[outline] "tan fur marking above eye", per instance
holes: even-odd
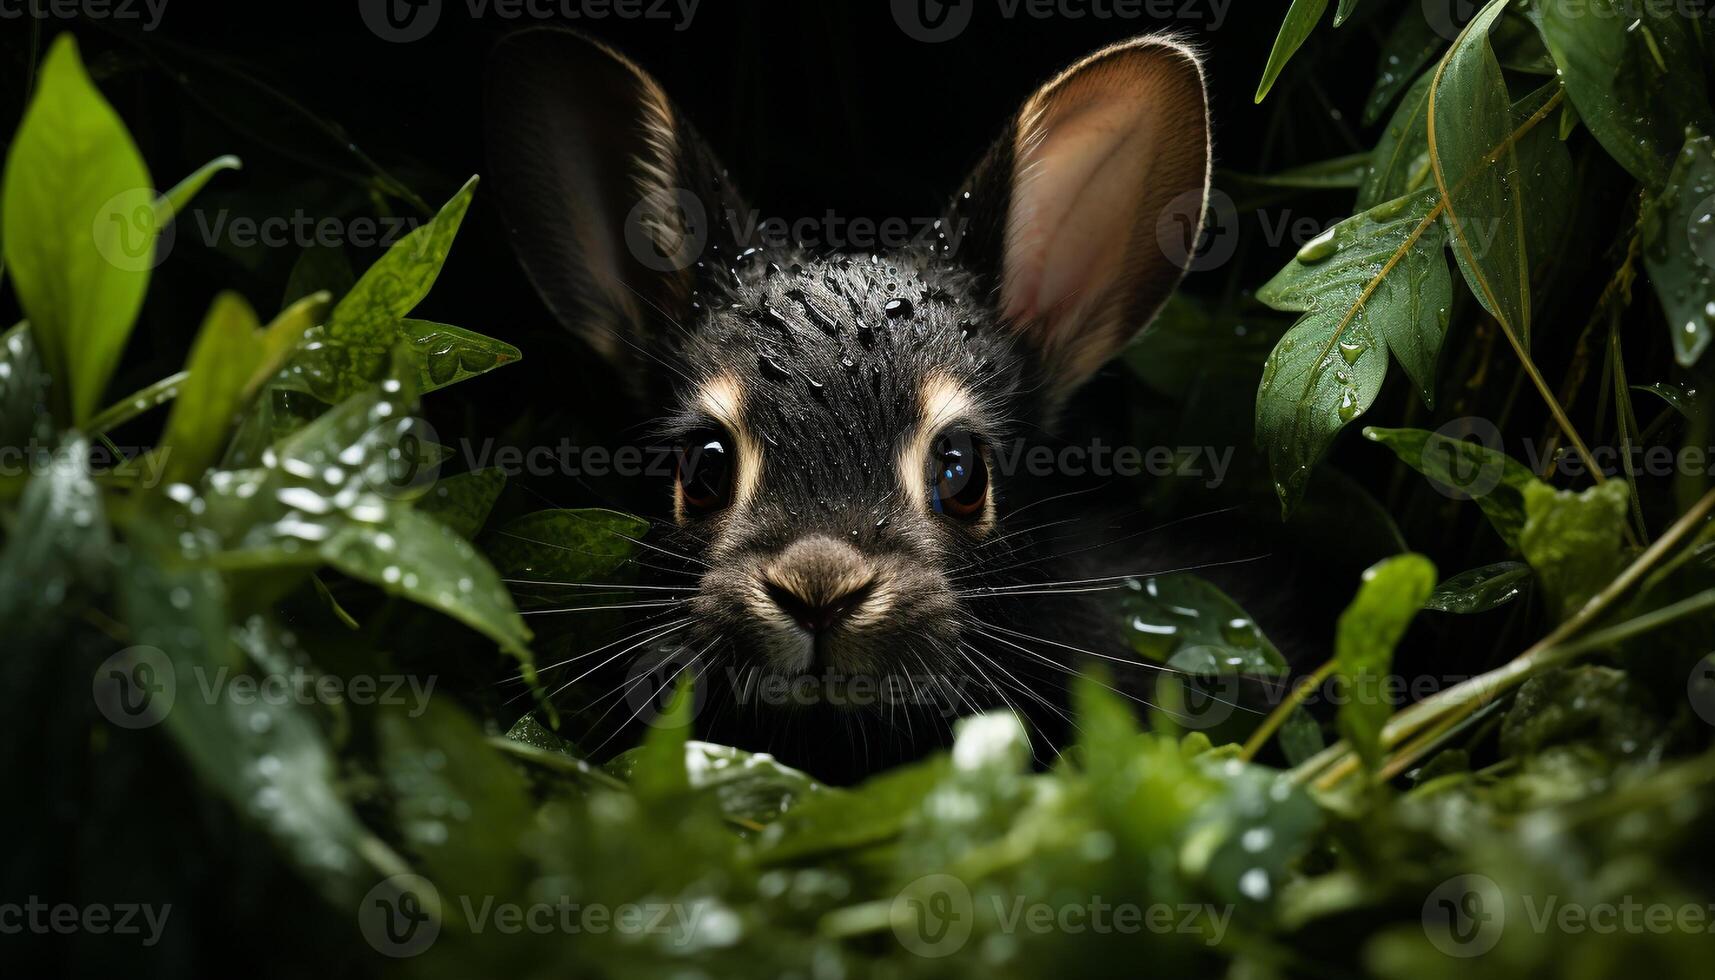
[[[920,415],[917,424],[903,444],[896,465],[904,497],[918,511],[927,511],[930,507],[927,462],[933,440],[950,424],[961,419],[974,421],[979,409],[967,389],[945,374],[937,373],[929,376],[923,382],[919,396]],[[992,496],[984,508],[984,513],[973,529],[984,534],[994,523]]]
[[[745,508],[753,500],[759,483],[762,463],[760,446],[743,424],[744,392],[737,375],[726,373],[716,376],[703,384],[695,400],[696,405],[730,434],[734,441],[736,469],[734,494],[731,509]],[[681,524],[686,520],[682,491],[675,482],[675,517]]]

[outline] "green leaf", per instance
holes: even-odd
[[[1409,7],[1402,11],[1382,45],[1378,60],[1377,79],[1366,101],[1361,121],[1367,126],[1377,122],[1402,91],[1406,90],[1447,43],[1419,8]]]
[[[1359,186],[1370,159],[1370,153],[1358,153],[1345,156],[1322,160],[1281,171],[1264,174],[1229,172],[1224,174],[1225,180],[1260,187],[1318,190],[1354,188]]]
[[[1388,689],[1384,681],[1391,670],[1394,648],[1434,587],[1436,574],[1433,564],[1421,555],[1409,554],[1390,558],[1366,570],[1355,598],[1338,619],[1335,640],[1335,667],[1353,693],[1338,709],[1336,723],[1343,738],[1353,747],[1369,771],[1374,771],[1381,762],[1380,730],[1394,709],[1380,694]]]
[[[877,844],[897,836],[947,774],[951,765],[944,753],[916,764],[888,769],[851,790],[823,790],[804,799],[766,829],[759,839],[758,860],[769,864],[800,861],[813,857]]]
[[[1715,114],[1710,108],[1693,23],[1669,5],[1622,3],[1611,0],[1591,0],[1587,3],[1536,3],[1528,10],[1563,78],[1569,98],[1593,136],[1621,166],[1652,189],[1659,190],[1667,184],[1675,150],[1682,145],[1688,126],[1703,132],[1715,132]]]
[[[333,246],[310,245],[299,257],[291,269],[282,299],[282,306],[288,306],[313,293],[328,292],[332,299],[339,299],[348,293],[357,279],[342,248]]]
[[[599,509],[558,509],[535,512],[514,520],[485,539],[484,544],[492,562],[506,577],[532,580],[543,583],[600,583],[617,572],[628,562],[649,526],[648,521],[631,515]]]
[[[1356,200],[1355,209],[1365,210],[1420,189],[1431,180],[1427,132],[1428,98],[1434,75],[1430,72],[1423,75],[1411,86],[1384,130],[1374,149]]]
[[[153,191],[148,171],[123,124],[86,75],[70,33],[59,35],[46,57],[39,82],[8,154],[0,200],[0,240],[6,241],[13,283],[48,372],[57,381],[54,397],[69,423],[81,426],[93,415],[122,353],[144,298],[154,253]]]
[[[179,395],[171,411],[160,443],[166,484],[196,482],[219,457],[244,399],[244,390],[263,356],[256,315],[239,295],[228,292],[217,296],[192,348],[186,367],[188,376],[179,387]]]
[[[1663,188],[1646,207],[1642,229],[1644,265],[1665,313],[1676,360],[1685,367],[1696,363],[1706,351],[1715,332],[1715,138],[1695,134],[1687,139]]]
[[[255,370],[245,386],[244,398],[247,402],[280,370],[302,346],[327,309],[332,296],[325,292],[315,292],[304,296],[289,305],[264,329],[260,343],[261,355]]]
[[[1286,660],[1239,604],[1210,582],[1188,572],[1126,580],[1127,588],[1112,592],[1115,611],[1124,625],[1133,650],[1148,660],[1161,664],[1189,651],[1198,651],[1201,664],[1175,663],[1185,669],[1210,673],[1241,673],[1272,676],[1285,672]]]
[[[378,344],[390,347],[397,335],[398,325],[426,296],[439,273],[474,193],[478,178],[472,177],[441,209],[432,221],[401,238],[369,268],[335,307],[326,326],[328,338],[338,341]]]
[[[1450,613],[1469,614],[1487,611],[1507,603],[1520,596],[1529,588],[1533,574],[1529,566],[1523,562],[1504,561],[1459,573],[1438,585],[1423,606],[1427,609]]]
[[[1510,0],[1492,0],[1468,25],[1437,72],[1430,90],[1428,124],[1431,167],[1445,207],[1443,218],[1456,259],[1470,289],[1484,308],[1528,348],[1531,322],[1530,270],[1525,229],[1525,199],[1518,151],[1512,137],[1515,127],[1506,81],[1487,34]],[[1492,159],[1491,148],[1505,147],[1498,157]]]
[[[1351,15],[1359,0],[1339,0],[1334,19],[1334,26],[1339,27],[1343,25]]]
[[[365,826],[339,792],[339,764],[315,714],[295,697],[257,697],[258,687],[239,683],[238,674],[257,674],[249,680],[290,677],[301,665],[302,652],[285,632],[257,618],[229,638],[220,577],[206,569],[180,565],[152,544],[125,564],[119,593],[135,645],[127,652],[160,674],[170,671],[165,689],[177,691],[164,708],[164,727],[209,790],[267,834],[280,855],[336,907],[354,909],[378,876],[406,872],[405,863]]]
[[[52,437],[53,427],[47,406],[50,379],[37,352],[34,336],[27,323],[20,323],[0,335],[0,448],[21,449],[33,442],[45,443]]]
[[[105,433],[177,398],[189,375],[187,371],[179,371],[155,382],[117,401],[101,411],[86,423],[84,430],[92,434]]]
[[[1326,9],[1328,0],[1293,0],[1274,43],[1255,96],[1255,101],[1259,103],[1265,99],[1286,64],[1314,30]]]
[[[1524,488],[1525,522],[1519,538],[1519,550],[1537,574],[1551,608],[1561,620],[1576,612],[1620,571],[1625,561],[1622,538],[1629,492],[1625,481],[1611,480],[1582,492],[1556,491],[1545,484],[1533,483]]]
[[[1277,493],[1285,509],[1290,509],[1302,494],[1312,468],[1344,426],[1363,413],[1375,399],[1385,377],[1390,349],[1416,384],[1425,403],[1433,405],[1436,364],[1446,329],[1452,289],[1432,193],[1385,204],[1343,222],[1301,250],[1298,257],[1258,291],[1257,298],[1273,308],[1305,313],[1278,344],[1265,366],[1257,397],[1256,443],[1267,451]]]
[[[1524,489],[1538,483],[1531,470],[1507,455],[1477,442],[1425,430],[1366,427],[1364,437],[1388,447],[1405,463],[1425,476],[1443,493],[1455,499],[1474,499],[1508,547],[1517,547],[1519,534],[1525,522]]]
[[[493,338],[454,326],[422,320],[404,319],[400,326],[404,341],[417,351],[423,365],[420,390],[427,393],[476,376],[521,359],[521,352],[515,347]]]
[[[417,502],[419,511],[441,521],[465,539],[472,539],[480,532],[494,503],[505,485],[506,473],[498,468],[487,468],[442,479]]]
[[[500,895],[522,886],[530,869],[521,847],[534,816],[526,780],[514,767],[503,765],[474,722],[451,704],[431,699],[421,704],[389,705],[376,718],[379,768],[393,799],[393,817],[407,847],[441,886],[466,894]]]
[[[688,752],[689,735],[695,707],[693,692],[694,680],[681,669],[674,691],[665,709],[652,721],[641,746],[630,763],[630,783],[639,797],[646,800],[660,801],[688,792],[692,785],[690,773],[691,758]]]
[[[69,591],[99,582],[113,550],[100,492],[88,474],[88,443],[80,439],[69,442],[50,454],[44,451],[29,460],[31,476],[0,554],[0,621],[12,626],[46,608],[58,606]]]
[[[1632,390],[1653,394],[1686,419],[1700,422],[1706,413],[1705,405],[1699,401],[1695,389],[1688,389],[1684,386],[1665,382],[1658,382],[1646,385],[1631,385]]]
[[[202,166],[155,200],[155,227],[163,230],[188,204],[217,173],[227,170],[238,170],[242,168],[241,159],[232,155],[223,155]]]
[[[752,753],[731,747],[688,739],[684,746],[684,764],[688,777],[688,789],[713,799],[723,817],[742,824],[767,824],[779,819],[802,801],[827,790],[803,772],[783,765],[767,754]],[[615,758],[606,768],[621,779],[632,780],[644,749],[634,749]]]

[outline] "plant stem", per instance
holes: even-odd
[[[1332,658],[1302,680],[1264,720],[1260,726],[1254,731],[1241,750],[1240,759],[1251,761],[1283,723],[1290,713],[1302,703],[1312,690],[1324,682],[1334,671],[1336,664]]]

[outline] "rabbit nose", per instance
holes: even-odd
[[[801,539],[787,548],[769,566],[762,577],[764,590],[779,609],[807,632],[818,635],[832,628],[867,599],[874,589],[875,577],[873,570],[853,546],[829,537],[817,535]]]

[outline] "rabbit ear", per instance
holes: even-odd
[[[491,178],[507,233],[530,280],[557,319],[643,388],[655,366],[671,360],[676,338],[691,311],[691,296],[704,250],[731,246],[711,239],[730,226],[719,216],[743,208],[713,156],[650,76],[617,53],[573,31],[534,27],[500,41],[491,54],[485,96],[486,136]]]
[[[1036,350],[1053,401],[1062,401],[1151,321],[1182,276],[1201,226],[1209,184],[1210,157],[1207,103],[1201,66],[1192,50],[1172,39],[1146,36],[1099,51],[1069,68],[1032,95],[955,199],[948,221],[960,233],[956,256],[984,276],[997,291],[1005,319]]]

